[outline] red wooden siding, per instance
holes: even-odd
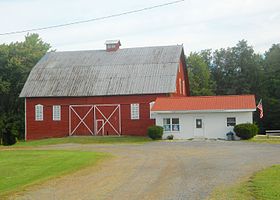
[[[181,58],[180,64],[178,70],[177,78],[176,83],[176,88],[177,88],[175,93],[171,94],[171,96],[189,96],[190,93],[189,88],[189,82],[187,74],[187,71],[185,65],[183,64],[184,62]],[[180,91],[180,86],[182,87],[182,91]],[[183,93],[183,89],[184,91],[186,93]],[[184,90],[183,88],[184,86]]]
[[[123,96],[90,97],[86,97],[70,98],[66,97],[56,98],[55,97],[49,98],[26,98],[26,116],[27,128],[26,126],[27,134],[27,140],[31,140],[36,139],[52,137],[63,137],[69,135],[69,105],[85,105],[108,104],[120,104],[121,110],[121,133],[124,135],[132,135],[145,136],[146,134],[147,127],[152,125],[155,123],[153,119],[150,119],[150,107],[149,102],[155,101],[156,97],[161,96],[168,96],[164,94],[160,95],[145,95]],[[139,103],[140,120],[131,120],[130,111],[130,103]],[[43,121],[35,121],[35,104],[41,104],[45,107],[43,113],[44,117]],[[52,105],[61,105],[61,121],[53,121],[52,116]],[[91,128],[93,128],[93,114],[91,114],[85,119],[86,123],[91,124]],[[116,135],[106,124],[105,129],[105,135],[107,132],[112,135]],[[84,126],[80,126],[78,131],[90,135]],[[82,109],[78,111],[79,114],[84,115],[86,111]],[[77,124],[79,120],[76,118],[73,125]]]

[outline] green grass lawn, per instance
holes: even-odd
[[[280,144],[280,137],[270,136],[269,138],[265,135],[258,135],[253,138],[249,140],[246,141],[250,142],[263,143],[277,144]]]
[[[25,142],[26,141],[20,141],[16,144],[13,146],[18,147],[29,147],[45,145],[61,144],[68,143],[89,144],[115,144],[119,143],[124,144],[139,144],[147,142],[152,141],[151,139],[147,137],[127,136],[76,136],[73,137],[55,138],[37,140],[33,141],[29,141]]]
[[[57,151],[19,150],[4,150],[0,152],[0,199],[4,198],[4,196],[9,194],[13,192],[19,191],[30,185],[42,182],[42,181],[72,172],[85,167],[96,164],[97,161],[104,158],[109,157],[109,154],[102,153],[74,151]]]
[[[213,200],[222,200],[226,199],[233,200],[265,200],[280,200],[280,165],[276,165],[261,171],[257,173],[253,176],[247,181],[240,183],[228,188],[220,188],[215,191],[212,195],[210,199]]]

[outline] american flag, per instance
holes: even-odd
[[[263,111],[262,100],[261,98],[257,106],[257,107],[259,110],[260,114],[260,118],[263,118]]]

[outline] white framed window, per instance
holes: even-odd
[[[171,122],[170,118],[163,118],[163,125],[164,131],[171,131]]]
[[[236,118],[234,117],[227,117],[227,124],[228,128],[230,126],[235,126],[236,124]]]
[[[180,131],[180,127],[179,118],[163,118],[163,125],[164,131],[174,131],[172,132]]]
[[[35,121],[43,121],[43,106],[44,105],[39,104],[35,105]]]
[[[136,104],[131,104],[131,119],[134,120],[139,119],[139,104],[135,103]]]
[[[180,129],[179,118],[172,118],[171,122],[172,120],[172,131],[180,131]]]
[[[116,47],[116,45],[114,44],[107,44],[107,48],[110,49],[112,49]]]
[[[155,118],[152,113],[152,111],[151,111],[153,106],[155,102],[154,101],[149,103],[150,109],[150,119],[155,119]]]
[[[61,119],[61,106],[59,105],[53,105],[53,121],[60,121]]]

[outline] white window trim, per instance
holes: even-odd
[[[153,106],[154,106],[155,102],[156,101],[153,101],[149,103],[150,111],[150,119],[155,119],[154,115],[153,117],[153,112],[151,111]]]
[[[60,121],[61,119],[61,106],[59,105],[53,105],[53,114],[52,112],[53,116],[53,121]],[[55,113],[58,112],[57,114]]]
[[[226,117],[226,127],[234,127],[237,123],[237,118],[235,117]],[[228,118],[235,118],[235,125],[234,126],[230,125],[228,125]]]
[[[181,128],[180,122],[180,118],[178,117],[167,118],[169,117],[165,118],[162,119],[163,121],[164,122],[164,119],[169,119],[170,120],[170,124],[166,124],[166,125],[170,125],[170,130],[168,131],[164,130],[164,132],[180,132]],[[178,123],[179,129],[180,130],[173,130],[172,126],[173,128],[173,125],[177,125],[178,124],[173,124],[172,120],[173,121],[172,119],[178,119],[179,121],[179,125]],[[163,123],[163,128],[165,124]]]
[[[43,114],[44,110],[43,112],[44,108],[43,105],[39,104],[38,104],[36,105],[35,106],[35,121],[43,121],[43,117],[44,119]]]
[[[139,103],[134,103],[132,104],[131,104],[130,108],[131,116],[131,120],[136,120],[140,119],[140,115],[139,111],[140,113]]]

